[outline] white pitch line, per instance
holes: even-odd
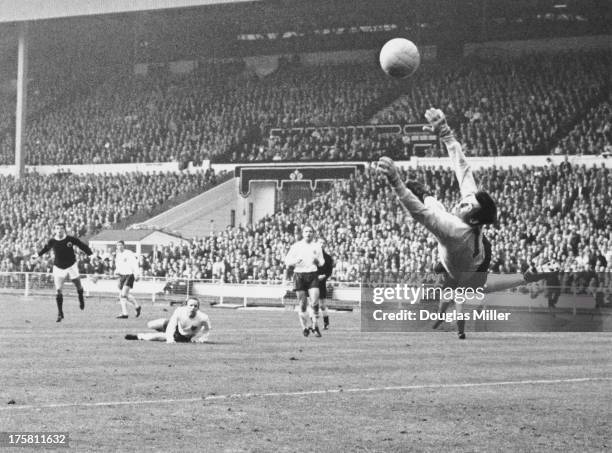
[[[261,393],[251,392],[220,395],[213,395],[195,398],[119,401],[114,401],[91,403],[65,403],[34,405],[13,405],[0,407],[0,412],[15,410],[36,409],[53,409],[58,408],[128,406],[200,402],[254,398],[279,397],[294,397],[327,394],[383,392],[392,391],[403,391],[435,389],[469,388],[486,387],[532,385],[560,384],[605,381],[612,381],[612,377],[587,377],[581,378],[538,380],[500,381],[473,383],[441,384],[428,384],[401,386],[395,386],[360,388],[312,390],[288,392],[273,392]]]

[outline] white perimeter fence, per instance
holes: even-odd
[[[146,276],[136,281],[132,292],[135,296],[156,302],[181,303],[191,294],[211,303],[230,306],[275,306],[296,305],[295,293],[281,281],[249,280],[242,283],[224,283],[213,280],[194,280],[181,278],[151,277]],[[54,291],[53,275],[48,273],[0,272],[0,293],[27,296],[51,295]],[[361,296],[360,283],[330,283],[328,286],[330,295],[329,306],[338,309],[352,309],[358,307]],[[81,281],[87,297],[116,298],[118,294],[118,278],[104,275],[81,275]],[[64,292],[69,294],[75,291],[72,283],[68,281],[64,285]]]
[[[195,295],[203,301],[228,307],[269,306],[292,306],[296,304],[295,293],[280,281],[247,281],[235,284],[209,280],[196,280],[159,277],[143,277],[134,283],[132,293],[141,299],[153,302],[182,303],[188,295]],[[35,296],[52,295],[54,291],[53,278],[49,273],[0,272],[0,293],[22,296]],[[485,298],[484,305],[490,307],[522,307],[529,310],[548,309],[547,291],[541,286],[533,286],[490,295]],[[329,297],[328,304],[331,308],[352,310],[360,307],[361,297],[361,286],[359,282],[329,282],[328,287]],[[576,314],[577,310],[590,310],[597,308],[596,296],[586,288],[562,288],[555,308],[570,311]],[[101,298],[118,298],[118,278],[96,275],[83,275],[81,280],[87,296]],[[612,291],[607,287],[603,300],[605,307],[612,307]],[[68,281],[63,288],[67,294],[74,293],[74,285]]]

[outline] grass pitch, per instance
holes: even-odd
[[[461,343],[451,331],[404,334],[360,333],[358,313],[332,313],[331,331],[323,332],[323,338],[303,338],[295,312],[204,308],[213,323],[212,344],[168,344],[124,340],[124,334],[146,331],[145,321],[170,315],[173,308],[147,304],[140,319],[117,320],[118,304],[90,299],[82,313],[75,298],[68,295],[64,303],[65,321],[55,324],[55,304],[52,298],[20,298],[0,295],[3,315],[0,321],[0,431],[69,431],[71,450],[80,451],[328,452],[481,451],[604,451],[612,448],[609,420],[612,383],[612,333],[569,334],[474,333]]]

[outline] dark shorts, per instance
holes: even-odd
[[[324,280],[320,280],[318,284],[319,290],[319,295],[320,299],[324,299],[327,298],[327,281],[325,278]]]
[[[120,275],[119,278],[119,289],[121,290],[125,286],[130,287],[128,288],[132,289],[134,284],[135,278],[133,274],[128,274],[130,275]]]
[[[311,272],[307,273],[294,273],[294,279],[295,291],[307,291],[310,289],[319,287],[319,283],[318,276],[317,272]]]
[[[177,326],[174,333],[174,341],[178,343],[187,343],[191,342],[191,338],[185,336],[180,333]],[[166,320],[163,325],[163,331],[165,332],[167,328],[169,321],[170,320]]]
[[[547,288],[547,294],[546,294],[548,302],[548,306],[551,307],[555,307],[557,303],[560,296],[560,288],[556,287],[551,287]]]
[[[444,288],[450,288],[454,289],[458,287],[471,288],[475,290],[480,287],[484,287],[486,283],[488,275],[488,271],[483,271],[479,268],[476,272],[469,274],[466,278],[459,280],[452,278],[441,263],[439,263],[434,267],[434,271],[437,275],[437,286]]]

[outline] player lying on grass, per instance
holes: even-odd
[[[56,303],[58,311],[57,322],[60,322],[64,318],[63,307],[63,295],[62,290],[64,282],[67,278],[71,280],[76,287],[77,291],[80,309],[84,310],[85,305],[84,296],[84,291],[80,279],[76,256],[74,250],[75,245],[89,256],[92,256],[92,250],[85,244],[77,238],[66,234],[65,223],[56,223],[54,227],[54,235],[38,253],[38,257],[41,257],[52,249],[54,253],[53,278],[56,291]]]
[[[168,343],[187,343],[191,342],[202,343],[206,342],[211,328],[211,324],[208,315],[199,310],[199,301],[196,297],[191,297],[186,301],[186,305],[177,308],[169,319],[160,318],[147,323],[147,327],[156,331],[159,333],[149,333],[127,334],[124,338],[128,340],[161,341]]]
[[[478,189],[470,167],[463,153],[461,145],[456,139],[441,110],[431,108],[424,114],[429,124],[425,129],[438,135],[446,147],[459,185],[461,199],[451,212],[447,211],[441,203],[429,194],[426,188],[418,182],[409,180],[404,183],[394,162],[389,157],[383,157],[379,160],[378,168],[385,176],[394,189],[401,202],[415,220],[421,224],[437,238],[439,261],[434,270],[442,275],[442,286],[446,288],[471,288],[484,287],[486,292],[493,292],[518,286],[544,278],[544,274],[531,271],[523,275],[508,275],[487,284],[487,276],[491,259],[491,245],[483,233],[483,226],[494,224],[497,219],[497,205],[487,192]],[[465,339],[465,321],[457,320],[459,339]],[[443,302],[440,307],[440,312],[445,312],[451,302]],[[456,304],[456,311],[461,312],[463,304]]]

